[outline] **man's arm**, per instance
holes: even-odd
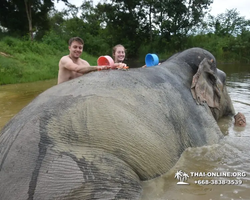
[[[71,71],[75,71],[75,72],[83,74],[93,71],[99,70],[103,70],[109,68],[106,66],[90,66],[88,62],[83,60],[80,60],[79,64],[75,64],[69,57],[63,57],[60,62],[60,66],[67,69]]]

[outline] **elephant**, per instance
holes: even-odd
[[[234,108],[226,87],[226,73],[216,68],[216,58],[207,50],[195,47],[183,51],[170,57],[164,62],[157,66],[144,68],[131,68],[127,70],[108,70],[92,72],[50,88],[39,95],[8,122],[2,130],[0,138],[0,199],[14,200],[33,199],[140,199],[143,190],[142,181],[149,181],[169,171],[177,162],[184,150],[190,147],[196,147],[215,144],[219,142],[224,136],[219,127],[217,121],[223,116],[235,116]]]

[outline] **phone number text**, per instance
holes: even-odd
[[[243,184],[243,181],[241,180],[197,180],[196,179],[195,184],[202,185],[239,185]]]

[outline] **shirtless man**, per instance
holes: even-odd
[[[58,80],[58,84],[73,79],[82,75],[89,72],[99,70],[104,70],[112,68],[112,69],[116,69],[116,66],[90,66],[90,64],[86,61],[80,58],[81,55],[83,50],[84,43],[82,39],[78,37],[74,37],[69,40],[69,55],[64,56],[60,59],[59,64]]]

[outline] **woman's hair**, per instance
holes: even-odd
[[[113,47],[112,51],[112,55],[113,57],[118,47],[123,47],[124,49],[124,51],[126,51],[125,47],[123,45],[119,44],[117,44],[117,45]]]
[[[76,41],[82,44],[83,46],[84,44],[83,38],[82,40],[80,37],[73,37],[69,39],[68,44],[70,47],[73,41]]]

